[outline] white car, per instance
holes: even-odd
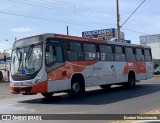
[[[160,74],[160,67],[156,67],[158,68],[154,69],[154,74]]]

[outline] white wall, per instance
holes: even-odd
[[[155,42],[153,43],[145,43],[145,46],[150,46],[152,51],[152,57],[155,59],[160,59],[160,42]]]

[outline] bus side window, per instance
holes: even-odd
[[[47,66],[48,66],[55,62],[56,61],[56,57],[54,51],[54,47],[51,45],[50,45],[46,48],[48,48],[46,54],[46,62]]]
[[[46,52],[46,65],[49,66],[53,65],[55,62],[63,62],[62,47],[58,46],[49,45],[48,48],[48,50]]]
[[[130,47],[125,47],[126,59],[128,61],[136,61],[136,58],[134,53],[134,49]]]
[[[69,42],[68,51],[67,52],[68,56],[68,60],[69,60],[73,61],[71,60],[75,61],[73,60],[82,61],[83,60],[83,56],[82,47],[81,43],[73,42]]]
[[[143,53],[142,49],[138,48],[136,50],[136,57],[137,61],[144,61],[144,51]]]
[[[98,48],[96,48],[96,44],[86,43],[85,42],[83,46],[85,47],[83,47],[84,51],[84,57],[86,61],[98,61],[100,59],[99,52],[97,52]],[[96,49],[97,49],[97,50],[96,51]]]
[[[100,52],[101,60],[104,61],[113,61],[114,60],[113,56],[112,47],[111,46],[103,45],[98,46],[100,47]]]
[[[152,60],[150,49],[144,49],[145,61],[149,62],[153,61]]]
[[[115,61],[125,61],[125,55],[123,51],[123,48],[119,46],[115,46],[115,52],[114,57],[115,55]]]
[[[55,46],[54,50],[55,48],[55,52],[54,53],[56,54],[54,54],[56,57],[56,61],[59,62],[63,62],[63,57],[62,53],[63,55],[62,51],[62,47],[60,46]]]

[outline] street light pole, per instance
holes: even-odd
[[[116,0],[117,12],[117,42],[120,42],[120,27],[119,23],[120,19],[119,10],[119,4],[118,0]]]

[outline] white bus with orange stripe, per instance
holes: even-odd
[[[145,47],[141,45],[137,45],[124,43],[112,42],[101,40],[86,38],[56,34],[49,33],[28,37],[15,41],[12,52],[11,62],[10,83],[10,89],[11,93],[16,94],[24,94],[24,95],[41,93],[44,97],[51,97],[54,93],[61,92],[68,92],[70,96],[77,95],[85,91],[86,87],[96,86],[100,86],[102,88],[109,88],[115,84],[120,84],[127,87],[134,87],[136,82],[136,81],[143,80],[153,77],[153,65],[152,61],[151,50],[149,47]]]

